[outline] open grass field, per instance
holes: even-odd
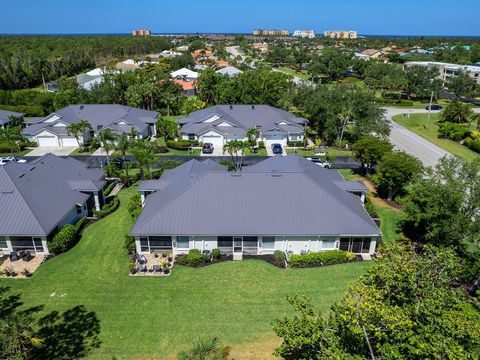
[[[284,73],[293,77],[295,76],[305,81],[309,81],[310,79],[310,75],[304,72],[299,72],[287,67],[277,67],[279,68],[274,68],[278,71]]]
[[[445,150],[453,154],[470,161],[480,157],[480,154],[473,151],[461,144],[451,140],[438,138],[438,127],[437,122],[440,118],[440,114],[433,114],[432,113],[428,130],[426,126],[428,114],[411,114],[409,118],[401,115],[394,116],[393,120],[402,125]]]
[[[349,150],[343,150],[335,148],[330,148],[329,146],[326,151],[328,157],[333,158],[337,157],[338,156],[352,156],[352,152]],[[298,155],[308,157],[312,156],[316,156],[314,150],[308,150],[300,148],[294,149],[296,150],[289,148],[291,149],[287,149],[288,154],[296,152]]]
[[[44,263],[30,279],[0,279],[0,286],[10,287],[10,293],[19,294],[26,306],[45,305],[44,313],[56,310],[62,312],[78,305],[84,305],[88,311],[93,311],[100,322],[100,347],[92,350],[87,356],[92,359],[155,359],[173,359],[177,351],[190,346],[193,337],[217,335],[223,342],[232,346],[232,354],[235,359],[270,358],[274,348],[280,342],[271,329],[273,319],[292,314],[285,297],[290,294],[301,294],[311,296],[316,306],[326,312],[332,304],[339,299],[349,283],[361,275],[372,262],[360,262],[313,269],[280,269],[260,260],[249,260],[238,262],[226,262],[198,269],[177,266],[170,277],[129,277],[128,272],[129,260],[123,247],[124,237],[134,223],[127,210],[127,201],[137,190],[130,188],[120,192],[121,207],[115,212],[86,229],[80,242],[71,250]]]

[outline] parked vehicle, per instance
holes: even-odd
[[[2,166],[6,164],[11,162],[26,163],[26,160],[20,159],[16,159],[12,156],[8,156],[10,157],[0,157],[0,166]]]
[[[434,104],[430,106],[426,106],[425,109],[428,110],[429,110],[430,107],[430,110],[441,110],[442,108],[442,106]]]
[[[273,154],[282,154],[283,152],[282,146],[281,144],[275,143],[276,144],[272,144],[272,150]]]
[[[329,169],[327,168],[331,168],[331,163],[319,157],[308,157],[306,159],[311,161],[316,164],[320,166]]]
[[[214,148],[213,144],[209,143],[205,143],[202,148],[202,153],[207,154],[212,154],[214,149]]]

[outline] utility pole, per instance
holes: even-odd
[[[431,113],[431,109],[433,100],[434,91],[432,90],[431,94],[430,103],[428,110],[428,115],[427,120],[426,127],[427,131],[429,129],[429,125]]]

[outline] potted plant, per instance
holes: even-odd
[[[21,274],[26,277],[31,277],[32,275],[32,273],[27,269],[25,267]]]
[[[132,274],[133,275],[137,273],[137,269],[135,264],[133,263],[131,263],[130,266],[130,274]]]
[[[173,258],[169,256],[168,259],[168,261],[170,264],[173,260]]]
[[[168,274],[170,271],[170,265],[168,261],[164,261],[162,264],[163,272],[164,274]]]

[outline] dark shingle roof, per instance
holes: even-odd
[[[273,157],[258,164],[247,168],[241,173],[229,173],[225,171],[186,173],[168,184],[147,199],[145,206],[132,231],[132,235],[323,235],[351,235],[368,236],[381,235],[380,230],[365,210],[358,197],[341,189],[335,182],[343,180],[338,172],[322,168],[301,157],[291,155],[287,157]]]

